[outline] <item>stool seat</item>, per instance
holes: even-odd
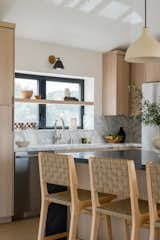
[[[99,213],[104,214],[121,218],[124,218],[128,220],[131,220],[132,216],[131,208],[131,204],[130,199],[125,199],[123,200],[119,200],[111,202],[107,204],[102,205],[102,206],[97,208],[97,212],[101,212]],[[139,199],[138,204],[139,202],[139,209],[141,214],[149,218],[149,212],[148,201],[143,200]]]
[[[71,205],[71,194],[69,190],[61,192],[51,194],[46,197],[48,201],[53,202],[55,203],[64,205],[69,206]],[[87,190],[82,189],[78,189],[78,197],[81,204],[85,205],[85,207],[90,206],[92,205],[91,196],[91,192]],[[99,200],[99,202],[102,204],[112,200],[116,197],[115,195],[104,193],[100,193],[98,194]]]

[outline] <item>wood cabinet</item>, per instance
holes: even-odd
[[[14,178],[13,180],[14,168],[14,161],[13,138],[13,102],[14,70],[14,34],[15,24],[3,23],[0,22],[0,124],[0,183],[0,222],[4,222],[10,220],[13,213],[13,186]]]
[[[151,82],[160,81],[160,64],[156,63],[146,63],[145,66],[145,72],[146,76],[145,78],[145,82]]]
[[[138,64],[133,63],[132,65],[131,63],[131,83],[134,83],[140,89],[142,89],[142,84],[145,82],[155,82],[160,81],[160,64],[154,63],[148,63],[142,64],[136,63]],[[130,96],[131,98],[130,103],[131,101],[131,107],[130,105],[131,110],[131,114],[136,115],[139,113],[140,109],[141,101],[141,97],[139,96],[140,97],[135,96],[135,92],[132,91]]]
[[[0,129],[0,218],[4,218],[4,220],[10,218],[13,214],[13,172],[14,165],[13,156],[13,142],[12,121],[12,107],[0,106],[0,122],[1,120]]]
[[[146,76],[145,68],[145,64],[141,64],[133,63],[135,64],[131,64],[131,82],[135,84],[136,84],[137,87],[141,87],[142,83],[145,82]]]
[[[139,64],[134,63],[132,64],[131,65],[131,81],[135,83],[138,87],[142,87],[141,86],[143,82],[151,82],[160,81],[160,64],[155,63],[151,63]]]
[[[128,115],[129,113],[129,92],[128,88],[130,79],[130,65],[126,62],[124,61],[125,53],[125,52],[117,50],[115,51],[108,52],[103,54],[103,101],[102,105],[103,109],[103,115]]]
[[[14,29],[12,25],[4,24],[0,23],[0,105],[11,105],[12,103],[13,90],[14,68]]]

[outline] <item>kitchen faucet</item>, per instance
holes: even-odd
[[[62,129],[65,130],[65,123],[63,118],[62,117],[60,118],[62,125]],[[57,130],[57,124],[58,120],[57,119],[55,120],[54,129]]]
[[[65,123],[63,118],[61,116],[60,120],[61,118],[62,125],[62,129],[65,130]]]
[[[58,134],[57,128],[57,124],[58,120],[56,118],[54,125],[55,132],[54,139],[54,143],[56,143],[61,140],[62,136],[61,134]],[[65,125],[64,120],[65,119],[61,118],[60,119],[62,123],[62,129],[65,130]]]

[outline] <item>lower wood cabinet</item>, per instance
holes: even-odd
[[[12,120],[12,107],[4,106],[0,106],[0,222],[8,218],[9,219],[12,215],[13,217],[13,192],[14,180],[13,176],[14,170],[13,172],[14,166],[13,167],[14,161],[13,141]]]

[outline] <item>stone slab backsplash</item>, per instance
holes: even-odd
[[[132,117],[122,116],[106,116],[108,117],[103,117],[103,121],[105,122],[105,126],[107,126],[107,130],[106,128],[107,133],[116,133],[118,132],[120,127],[123,127],[125,132],[126,132],[126,142],[141,143],[141,124],[139,120],[131,118]],[[97,127],[97,124],[96,125]]]
[[[61,138],[57,141],[57,144],[61,144],[72,143],[77,144],[81,142],[80,140],[82,137],[86,138],[92,142],[93,143],[104,143],[103,136],[109,134],[117,133],[120,127],[123,127],[126,133],[126,142],[140,143],[141,141],[141,125],[139,121],[130,118],[125,116],[108,116],[106,117],[95,117],[95,130],[83,130],[79,129],[75,130],[57,130],[57,136]],[[52,144],[54,143],[55,135],[56,131],[47,129],[45,130],[15,130],[15,141],[29,141],[31,145],[35,145]]]
[[[30,145],[35,145],[54,144],[52,143],[59,144],[63,144],[72,143],[77,144],[81,142],[80,140],[82,137],[86,138],[92,142],[93,143],[101,143],[103,142],[103,138],[94,130],[57,130],[57,136],[61,138],[55,143],[54,139],[55,135],[55,130],[15,130],[15,142],[18,141],[29,141],[30,143]]]

